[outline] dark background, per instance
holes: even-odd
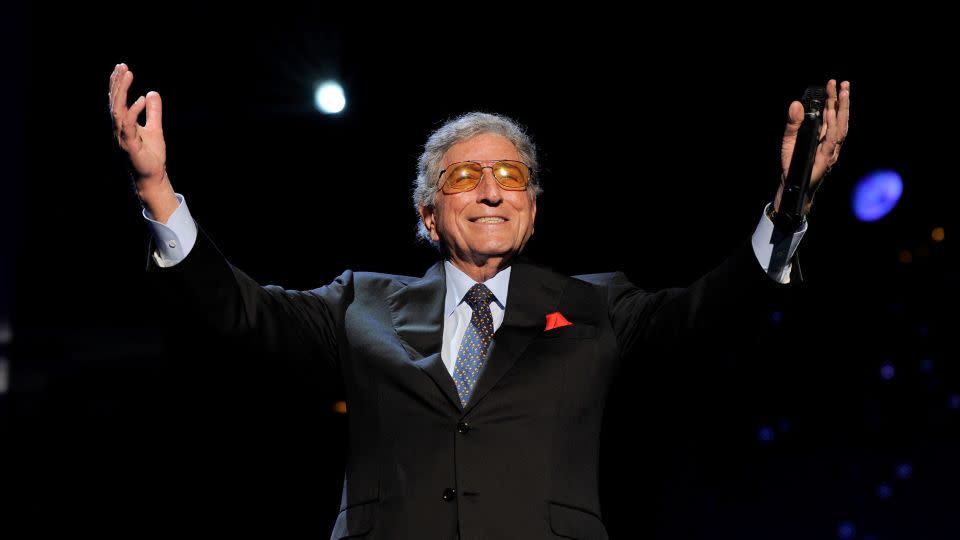
[[[400,24],[400,14],[339,15],[314,7],[277,5],[231,9],[200,3],[96,8],[36,4],[9,8],[4,45],[11,52],[1,214],[7,245],[0,283],[0,348],[8,379],[0,397],[14,504],[11,517],[31,527],[121,534],[193,530],[326,536],[336,514],[342,478],[345,421],[331,406],[339,396],[301,366],[284,366],[171,326],[144,274],[148,234],[112,139],[106,99],[110,71],[125,61],[136,75],[130,99],[155,89],[163,96],[169,175],[199,221],[233,263],[263,283],[313,289],[349,268],[420,276],[437,254],[417,241],[410,192],[417,156],[429,132],[452,115],[473,110],[501,112],[527,125],[541,151],[543,194],[530,256],[569,274],[622,270],[647,289],[687,284],[720,261],[748,237],[777,184],[780,140],[788,104],[810,85],[836,76],[853,82],[851,138],[819,197],[801,251],[806,282],[769,319],[767,332],[723,348],[632,360],[612,391],[604,433],[601,481],[604,519],[613,538],[957,538],[960,495],[960,385],[953,304],[957,296],[953,148],[956,129],[947,34],[891,18],[868,28],[824,25],[816,36],[804,35],[781,19],[768,31],[712,25],[710,12],[694,18],[556,13],[564,24],[490,14]],[[897,209],[878,223],[861,223],[851,215],[850,194],[858,178],[881,167],[900,171],[906,188]],[[329,76],[342,81],[348,108],[339,117],[322,116],[312,108],[313,86]],[[945,227],[945,241],[931,241],[933,227]]]

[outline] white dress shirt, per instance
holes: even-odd
[[[449,372],[453,375],[457,357],[462,340],[469,325],[473,310],[464,298],[471,287],[477,283],[472,278],[449,262],[445,260],[446,289],[444,309],[443,332],[441,357]],[[506,267],[484,283],[495,297],[490,307],[493,320],[494,332],[502,325],[505,312],[511,268]]]

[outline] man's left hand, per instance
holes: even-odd
[[[819,139],[820,143],[816,154],[806,199],[804,203],[804,214],[809,213],[815,192],[826,175],[837,161],[843,144],[848,134],[850,94],[850,84],[847,80],[840,83],[838,92],[836,80],[831,79],[826,86],[827,98],[823,112],[823,122]],[[804,107],[798,100],[789,104],[788,119],[781,146],[781,157],[782,167],[781,184],[774,203],[774,210],[778,211],[786,177],[788,172],[798,132],[804,118]]]

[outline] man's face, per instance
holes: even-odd
[[[536,203],[527,190],[519,191],[504,190],[499,186],[490,168],[484,168],[482,179],[474,190],[454,194],[436,193],[434,208],[421,207],[421,216],[433,239],[445,244],[453,263],[461,262],[470,265],[485,265],[490,258],[508,258],[520,251],[533,233],[536,210]],[[498,160],[521,160],[518,151],[507,138],[493,134],[482,134],[451,146],[444,156],[441,169],[462,161],[478,161],[487,166]]]

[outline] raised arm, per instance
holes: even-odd
[[[146,208],[160,223],[165,223],[178,207],[178,202],[166,171],[166,148],[162,126],[162,101],[160,95],[153,91],[137,98],[132,105],[128,105],[128,92],[134,78],[133,72],[124,63],[116,65],[110,79],[109,102],[114,134],[119,146],[127,155],[138,195]],[[143,126],[138,123],[139,116],[146,110],[146,122]]]
[[[188,221],[197,238],[188,256],[168,265],[157,259],[151,259],[149,270],[163,300],[174,309],[174,317],[201,321],[217,333],[272,354],[298,358],[311,362],[325,361],[335,368],[338,361],[343,315],[352,293],[352,274],[348,272],[329,285],[310,291],[293,291],[274,286],[262,286],[227,262],[204,232],[198,231],[187,210],[182,208],[166,171],[166,148],[162,126],[162,103],[158,92],[149,92],[128,106],[128,92],[133,81],[133,72],[122,62],[115,67],[110,77],[109,101],[114,135],[121,150],[125,153],[138,195],[150,217],[161,224],[168,224],[171,216],[180,215],[179,221]],[[146,124],[139,124],[138,118],[146,110]],[[154,227],[155,242],[163,242]]]
[[[628,354],[642,344],[668,344],[690,336],[747,326],[783,289],[778,280],[769,280],[757,263],[746,244],[722,264],[688,287],[651,292],[642,291],[620,274],[587,279],[606,286],[611,317],[623,352]],[[827,99],[824,108],[819,143],[811,174],[810,188],[804,203],[804,213],[809,212],[815,192],[837,160],[848,133],[850,101],[850,82],[830,80],[826,86]],[[804,117],[804,110],[800,101],[793,101],[788,108],[788,119],[781,143],[781,184],[774,203],[774,212],[778,210],[799,129]],[[782,250],[792,249],[790,231],[786,231]],[[754,246],[755,257],[761,257]],[[769,235],[761,242],[770,242]]]

